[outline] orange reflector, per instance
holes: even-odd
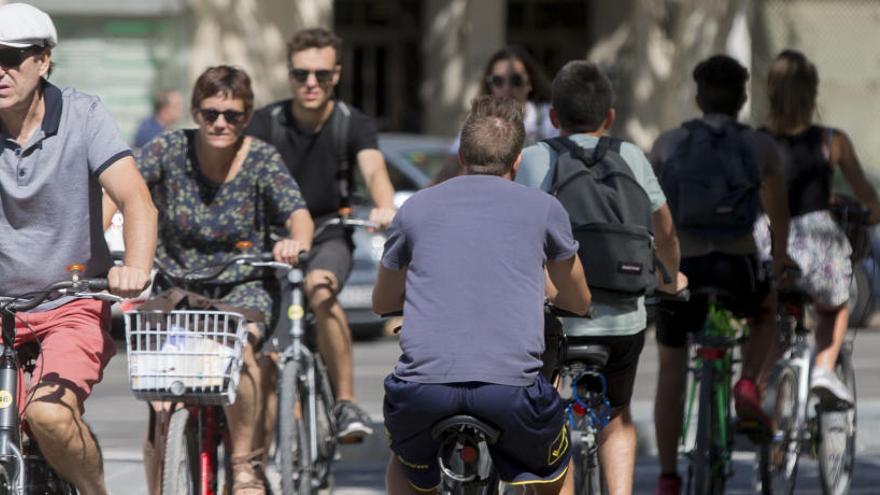
[[[236,249],[240,251],[244,251],[249,249],[253,247],[253,242],[244,240],[245,241],[240,241],[236,242],[235,247]]]
[[[82,272],[86,269],[84,264],[73,264],[68,266],[67,265],[66,270],[69,272]]]
[[[338,210],[338,213],[340,217],[346,218],[350,216],[352,212],[352,208],[348,207],[343,207]]]

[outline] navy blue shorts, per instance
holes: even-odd
[[[493,463],[502,481],[515,484],[544,483],[560,479],[566,472],[570,457],[570,440],[564,412],[565,404],[553,387],[540,374],[532,385],[521,387],[476,382],[445,384],[426,384],[404,381],[390,374],[385,380],[384,412],[386,433],[391,450],[397,455],[411,484],[419,490],[428,491],[440,484],[440,473],[437,458],[439,443],[432,438],[431,429],[440,419],[457,414],[469,414],[488,422],[502,430],[499,440],[489,448]]]

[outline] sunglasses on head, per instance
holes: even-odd
[[[491,75],[487,77],[487,82],[494,87],[502,87],[506,85],[516,88],[522,87],[525,83],[524,77],[521,74],[515,73],[509,76],[495,75]]]
[[[245,112],[230,110],[220,111],[215,109],[205,108],[199,108],[197,111],[206,122],[213,124],[221,114],[229,125],[236,125],[242,121],[246,114]]]
[[[27,57],[35,53],[36,51],[34,47],[16,48],[9,47],[0,49],[0,67],[7,69],[11,69],[18,68],[24,61]]]
[[[325,69],[312,71],[304,69],[291,68],[290,73],[291,77],[300,83],[304,83],[307,81],[310,74],[314,74],[318,84],[325,84],[331,81],[333,74],[333,70],[329,70]]]

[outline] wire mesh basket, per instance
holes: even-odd
[[[234,402],[242,364],[242,355],[247,333],[246,318],[238,313],[214,311],[177,310],[169,312],[135,311],[125,313],[130,388],[137,399],[152,401],[177,401],[193,404],[227,405]]]

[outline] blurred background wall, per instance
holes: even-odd
[[[488,55],[511,42],[527,47],[551,77],[569,59],[586,57],[601,64],[610,72],[618,94],[619,121],[614,132],[648,148],[660,131],[696,114],[690,74],[697,61],[715,52],[727,52],[752,69],[752,98],[742,118],[759,125],[766,114],[763,88],[767,64],[781,48],[792,47],[804,51],[819,67],[821,81],[819,109],[820,121],[849,130],[865,165],[880,172],[880,121],[874,117],[880,107],[880,22],[880,2],[873,0],[516,0],[82,0],[32,0],[33,4],[51,13],[57,25],[61,42],[55,53],[57,67],[53,81],[102,96],[129,137],[137,121],[150,112],[149,96],[157,89],[181,89],[186,99],[195,77],[207,66],[229,62],[244,67],[252,75],[259,105],[288,95],[285,40],[299,28],[318,25],[334,28],[345,40],[340,95],[376,118],[382,130],[454,135],[469,100],[474,96]]]

